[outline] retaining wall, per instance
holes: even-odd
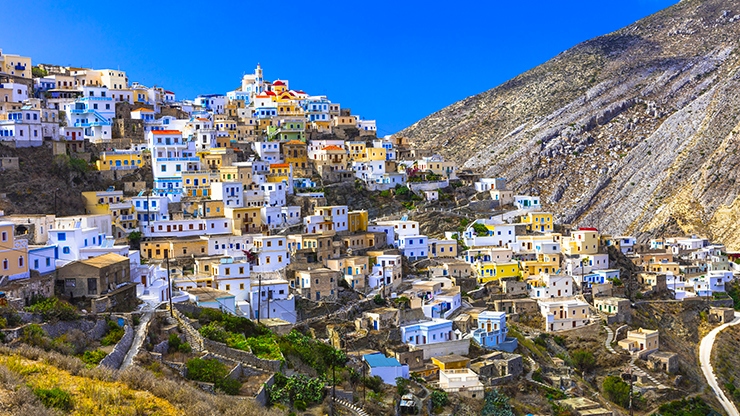
[[[132,344],[134,336],[134,332],[130,325],[125,325],[124,330],[124,334],[120,341],[115,346],[113,351],[100,362],[99,367],[106,367],[114,369],[119,369],[124,359]]]
[[[269,398],[267,395],[267,388],[272,386],[275,382],[275,374],[273,374],[262,386],[255,397],[255,400],[264,407],[267,406]]]

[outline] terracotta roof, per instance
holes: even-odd
[[[180,131],[176,130],[152,130],[151,133],[157,135],[169,135],[182,134]]]
[[[346,150],[342,148],[334,145],[330,145],[323,148],[322,150]]]
[[[173,94],[174,96],[175,93],[171,91],[165,91],[165,93],[169,94]]]
[[[140,108],[138,109],[132,110],[132,112],[143,111],[149,112],[153,112],[153,110],[144,108]]]
[[[293,140],[291,141],[283,143],[285,144],[305,144],[304,142],[297,140]]]
[[[278,80],[274,82],[273,85],[278,86],[283,86],[286,84],[279,80]]]
[[[285,163],[282,163],[278,164],[271,164],[270,167],[273,168],[282,168],[289,167],[289,164]]]
[[[270,91],[266,91],[265,94],[269,96],[274,96],[277,94],[274,92]]]
[[[196,120],[201,121],[206,121],[206,122],[210,121],[210,120],[202,118],[196,118]]]
[[[300,91],[296,91],[296,93],[301,94],[307,94],[305,92],[298,90]]]

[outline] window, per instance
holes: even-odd
[[[69,254],[70,252],[70,248],[67,246],[66,245],[63,249],[63,254]]]
[[[230,284],[226,284],[225,287],[227,292],[228,291],[230,290]]]
[[[4,231],[2,233],[2,241],[5,242],[7,241],[7,233],[8,232]],[[61,232],[60,234],[62,234]]]
[[[244,283],[240,283],[239,285],[239,289],[242,290],[244,289]]]

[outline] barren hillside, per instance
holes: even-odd
[[[644,236],[662,234],[666,229],[705,234],[729,244],[731,249],[740,249],[740,227],[735,219],[740,213],[740,184],[737,179],[740,101],[740,51],[740,3],[727,0],[686,0],[611,34],[582,43],[547,62],[491,90],[453,104],[398,133],[469,168],[475,168],[488,175],[507,177],[518,192],[541,195],[547,208],[563,214],[561,221],[578,225],[593,225],[611,233],[632,233]]]

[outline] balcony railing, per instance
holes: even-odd
[[[23,71],[27,68],[25,66],[19,65],[15,65],[14,69],[17,70]]]
[[[136,165],[124,165],[120,166],[112,166],[108,169],[113,170],[131,170],[136,169],[139,167]]]
[[[130,215],[122,215],[119,217],[119,221],[130,221],[134,220],[134,215],[132,214],[128,214]]]

